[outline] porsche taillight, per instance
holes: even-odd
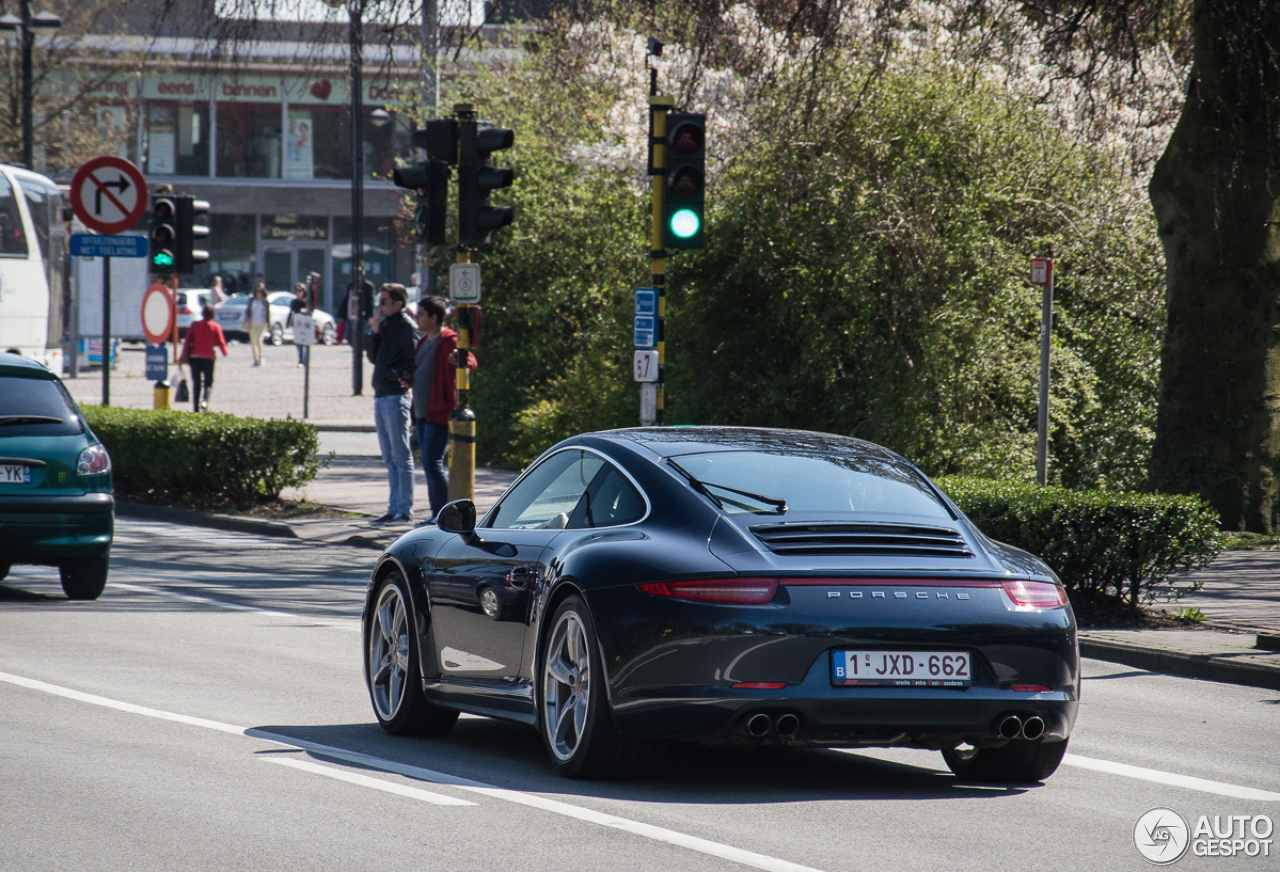
[[[1002,580],[1002,589],[1016,606],[1025,607],[1049,608],[1065,605],[1068,601],[1065,589],[1061,586],[1054,583],[1018,580]]]
[[[762,604],[772,600],[776,592],[778,581],[774,578],[720,578],[722,579],[690,580],[639,584],[639,589],[648,594],[668,598],[701,602],[740,604]]]

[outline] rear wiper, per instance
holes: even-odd
[[[49,423],[63,423],[63,418],[39,415],[5,415],[0,417],[0,426],[28,424]]]
[[[743,496],[774,507],[774,511],[779,514],[784,514],[789,510],[785,498],[774,498],[716,483],[701,481],[676,463],[671,460],[667,461],[688,480],[694,489],[706,496],[720,508],[725,509],[725,502],[710,492],[709,488],[714,488]],[[747,511],[754,511],[751,507],[736,501],[730,500],[732,504]]]

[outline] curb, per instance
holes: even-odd
[[[296,539],[300,538],[289,524],[281,522],[243,518],[189,509],[125,502],[116,502],[115,507],[116,515],[146,520],[159,520],[196,526]]]
[[[1280,691],[1280,668],[1226,660],[1220,655],[1194,655],[1104,641],[1088,641],[1081,639],[1079,643],[1080,656],[1177,676]]]

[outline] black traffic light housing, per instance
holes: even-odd
[[[514,134],[510,129],[495,127],[473,120],[457,121],[458,142],[459,228],[459,243],[462,247],[474,249],[491,243],[493,230],[512,224],[515,211],[510,207],[496,207],[491,205],[489,199],[491,191],[512,185],[514,178],[512,169],[491,166],[489,162],[491,153],[511,148],[514,142]]]
[[[173,198],[176,209],[176,245],[174,251],[174,270],[180,274],[190,274],[194,271],[195,264],[206,262],[209,258],[208,251],[194,248],[196,239],[203,239],[209,236],[210,231],[207,225],[207,215],[210,205],[207,201],[199,200],[191,196],[180,195]]]
[[[663,227],[664,247],[674,249],[697,249],[705,247],[705,194],[706,118],[705,114],[668,112],[666,118],[666,131],[664,155]]]
[[[152,200],[152,213],[149,234],[148,262],[152,272],[166,278],[175,272],[175,254],[177,239],[177,214],[176,197],[169,193],[157,191]]]
[[[443,245],[446,241],[448,166],[444,161],[431,159],[410,167],[398,168],[393,171],[393,181],[396,186],[414,190],[419,201],[415,213],[415,231],[420,241],[430,245]]]

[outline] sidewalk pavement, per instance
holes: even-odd
[[[1162,630],[1101,630],[1083,627],[1078,635],[1083,656],[1176,675],[1280,690],[1280,552],[1234,552],[1222,555],[1194,576],[1204,581],[1202,590],[1184,596],[1173,608],[1198,608],[1207,618],[1199,628]],[[143,517],[303,539],[319,545],[342,544],[381,550],[410,528],[409,524],[375,529],[367,522],[385,512],[388,488],[373,426],[372,391],[367,386],[373,366],[362,361],[363,395],[353,396],[353,361],[350,346],[313,347],[307,418],[321,430],[321,453],[335,452],[331,465],[303,490],[284,493],[290,499],[305,498],[345,513],[341,518],[282,522],[127,504],[117,507],[121,517]],[[243,416],[271,418],[302,417],[306,370],[297,367],[294,347],[267,348],[265,367],[253,368],[247,346],[232,343],[230,357],[218,360],[211,408]],[[123,346],[110,381],[111,405],[132,408],[153,408],[153,385],[143,377],[144,357],[142,346]],[[477,468],[475,502],[484,513],[517,476],[513,472]],[[102,393],[101,368],[92,366],[64,383],[79,403],[100,403]],[[415,469],[415,509],[419,518],[430,510],[422,470]]]

